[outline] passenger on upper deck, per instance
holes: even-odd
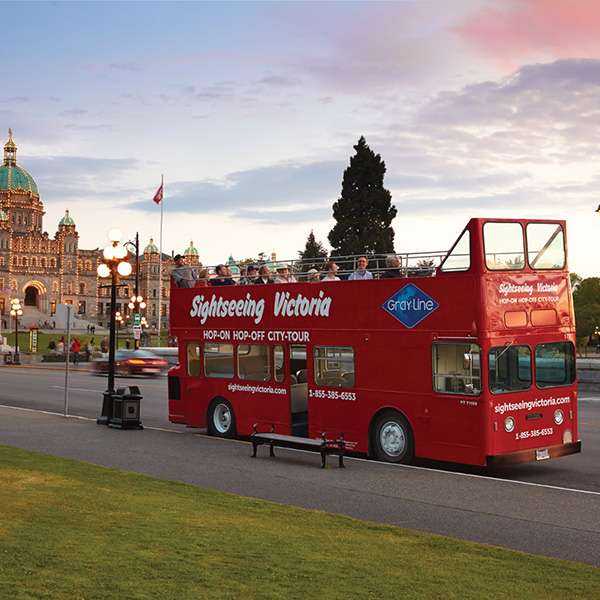
[[[387,269],[381,275],[381,279],[403,277],[403,274],[401,270],[401,262],[399,258],[395,255],[390,255],[386,257],[386,265]]]
[[[259,269],[259,277],[253,281],[256,284],[267,284],[274,283],[274,280],[272,279],[270,270],[267,265],[262,265]]]
[[[172,283],[175,287],[190,288],[195,287],[196,281],[198,277],[196,270],[190,266],[186,265],[184,257],[178,254],[174,257],[175,267],[171,273],[171,279]]]
[[[208,269],[204,268],[203,267],[198,274],[198,279],[196,282],[195,287],[201,287],[208,286],[209,284],[209,274]]]
[[[240,284],[249,285],[255,283],[255,280],[258,276],[258,269],[256,265],[251,264],[246,267],[245,274],[240,280]]]
[[[291,274],[290,269],[288,264],[282,264],[277,267],[277,276],[275,279],[275,283],[293,283],[297,282],[296,278]]]
[[[357,261],[357,270],[350,274],[348,280],[369,280],[374,278],[371,272],[367,270],[368,260],[365,256],[360,256]]]
[[[231,273],[226,265],[220,264],[215,269],[217,277],[210,280],[210,285],[212,286],[235,285],[235,281],[231,277]]]
[[[306,278],[307,282],[319,282],[320,278],[318,270],[314,268],[312,268],[307,271],[307,276]]]
[[[322,281],[340,281],[340,279],[337,275],[339,268],[334,261],[329,261],[326,266],[327,268],[327,274],[323,277]]]

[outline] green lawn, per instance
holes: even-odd
[[[62,337],[67,340],[66,332],[61,331],[50,333],[38,332],[38,349],[37,354],[44,354],[48,352],[48,345],[51,340],[57,342]],[[93,335],[85,333],[76,332],[72,333],[72,338],[77,337],[84,347],[92,338],[95,347],[99,348],[101,340],[105,337],[109,337],[107,333],[102,333],[98,332]],[[24,331],[19,331],[19,343],[22,352],[29,352],[30,331],[26,330]],[[133,336],[124,329],[119,332],[118,348],[126,348],[126,340],[129,340],[132,348],[133,346]],[[8,345],[14,346],[15,335],[14,330],[10,332],[6,329],[2,334],[7,337]],[[154,335],[151,338],[151,345],[156,345],[158,341],[158,336]],[[167,342],[167,335],[163,333],[162,340],[162,346],[165,346]]]
[[[128,599],[241,598],[316,599],[395,598],[600,598],[600,570],[591,567],[475,544],[227,494],[0,446],[0,596],[13,600],[37,598],[109,598]]]

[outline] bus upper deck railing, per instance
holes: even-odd
[[[267,267],[270,278],[277,280],[286,274],[290,282],[327,280],[329,275],[334,274],[341,280],[349,278],[351,274],[358,270],[358,260],[365,256],[368,262],[366,270],[370,272],[374,280],[390,276],[390,272],[394,272],[393,277],[430,277],[435,275],[437,269],[447,255],[447,251],[436,251],[434,252],[423,252],[387,254],[352,255],[304,259],[278,260],[263,260],[236,262],[232,261],[218,265],[186,264],[176,269],[180,287],[193,287],[219,277],[231,278],[237,284],[250,283],[247,273],[248,267]],[[225,273],[218,276],[217,271],[219,267],[225,267]],[[256,273],[251,279],[258,277]]]

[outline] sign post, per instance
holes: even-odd
[[[70,349],[71,342],[70,341],[71,336],[70,331],[71,305],[67,304],[66,306],[67,318],[67,325],[66,329],[67,337],[65,349],[65,373],[64,396],[64,416],[67,417],[68,415],[68,399],[69,371]]]

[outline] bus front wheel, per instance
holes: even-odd
[[[216,398],[211,404],[209,408],[207,422],[209,435],[227,438],[233,438],[236,434],[236,424],[234,411],[230,403],[226,400],[221,398]]]
[[[407,464],[413,461],[414,453],[414,437],[410,426],[404,416],[397,412],[389,410],[377,416],[373,424],[372,433],[372,447],[375,458],[382,461],[394,463],[402,463]]]

